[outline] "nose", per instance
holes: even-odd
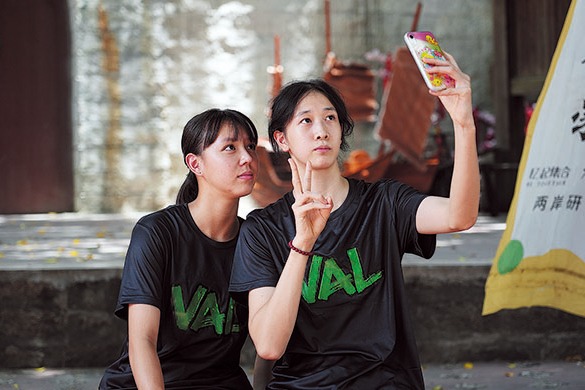
[[[328,137],[328,133],[327,129],[325,125],[322,121],[316,121],[314,126],[314,130],[315,138],[319,140],[322,139],[327,139]]]
[[[252,162],[254,160],[256,152],[251,150],[245,149],[242,153],[240,158],[241,162],[242,165],[248,163]]]

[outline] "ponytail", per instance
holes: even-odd
[[[176,200],[176,204],[188,203],[196,199],[198,194],[198,185],[197,180],[195,174],[191,171],[189,171],[188,175],[180,188],[178,192]]]

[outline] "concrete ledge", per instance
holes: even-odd
[[[411,303],[411,312],[414,320],[420,354],[423,362],[448,363],[467,361],[520,361],[561,360],[578,355],[585,356],[585,319],[554,309],[542,307],[525,308],[513,310],[504,310],[488,316],[481,315],[485,292],[484,287],[490,269],[488,265],[467,266],[463,265],[441,266],[429,265],[425,267],[405,267],[404,271],[407,288]]]
[[[114,359],[122,344],[126,331],[126,324],[112,315],[117,298],[121,273],[121,269],[88,269],[86,270],[58,270],[0,271],[0,327],[2,331],[0,337],[0,367],[9,368],[34,367],[84,367],[103,366]]]
[[[585,319],[556,310],[544,308],[532,308],[501,312],[485,317],[481,316],[485,283],[489,270],[488,265],[434,265],[406,265],[404,271],[422,363],[445,363],[465,361],[506,361],[555,360],[577,355],[585,356]],[[121,269],[113,269],[0,271],[0,330],[0,368],[52,367],[104,367],[116,357],[126,334],[126,324],[112,315],[119,288]],[[248,342],[242,354],[243,365],[251,365],[254,357],[253,346]]]

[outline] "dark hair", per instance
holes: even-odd
[[[340,123],[342,132],[341,139],[341,150],[346,151],[349,147],[347,141],[347,137],[351,135],[353,131],[354,123],[349,114],[342,98],[338,91],[333,87],[321,79],[313,79],[304,81],[293,81],[284,86],[272,102],[270,118],[268,129],[269,138],[274,151],[279,151],[279,147],[274,137],[274,131],[280,131],[284,132],[286,127],[292,119],[295,110],[299,102],[307,95],[312,92],[317,92],[323,94],[333,105],[337,113],[338,119]]]
[[[217,139],[223,125],[227,123],[231,126],[235,138],[239,138],[241,131],[245,131],[252,142],[256,144],[258,140],[258,133],[252,121],[245,115],[236,110],[228,109],[221,109],[213,108],[199,114],[190,119],[184,127],[181,142],[183,160],[190,152],[198,156]],[[198,187],[197,180],[194,173],[190,171],[189,172],[177,195],[176,202],[178,204],[187,203],[195,199],[198,194]]]

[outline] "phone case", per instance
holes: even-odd
[[[455,82],[450,76],[441,74],[429,74],[424,70],[430,66],[422,61],[422,58],[432,58],[446,60],[442,51],[434,35],[430,32],[426,31],[420,32],[407,32],[404,36],[404,40],[412,55],[428,88],[432,90],[436,91],[455,86]]]

